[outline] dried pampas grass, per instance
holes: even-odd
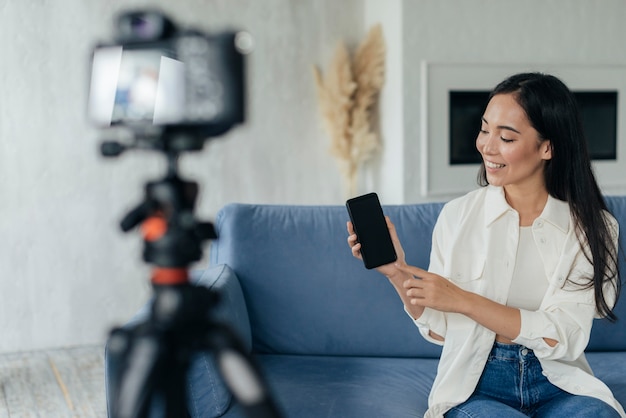
[[[376,106],[380,91],[384,83],[385,73],[385,57],[386,49],[384,41],[380,23],[372,28],[357,49],[352,60],[347,48],[343,42],[339,42],[325,78],[318,68],[313,68],[321,114],[331,140],[330,153],[337,158],[346,186],[347,196],[354,196],[357,191],[357,180],[359,168],[374,156],[380,147],[380,137],[376,129]]]

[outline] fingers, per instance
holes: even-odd
[[[351,222],[347,222],[347,227],[349,234],[347,240],[350,247],[354,247],[358,242],[357,236],[354,232]]]
[[[347,221],[347,229],[349,234],[351,235],[355,234],[353,225],[351,221]]]
[[[416,278],[421,278],[429,274],[428,271],[422,269],[414,266],[409,265],[405,263],[396,263],[396,267],[400,270],[404,272],[408,273],[412,275]]]
[[[411,278],[406,280],[403,284],[404,289],[422,289],[424,284],[423,279],[429,275],[429,272],[420,268],[403,263],[396,263],[396,268],[401,271],[409,274]],[[411,290],[408,290],[407,295],[410,296],[418,296],[418,294],[411,293]]]
[[[361,258],[361,244],[357,242],[356,244],[352,245],[350,249],[352,250],[352,255],[356,257],[357,258]]]
[[[352,224],[349,220],[347,223],[347,229],[350,235],[348,236],[347,240],[348,244],[351,248],[351,253],[352,251],[353,256],[360,259],[361,255],[360,251],[361,245],[358,241],[357,236],[354,232],[354,229]]]
[[[353,234],[348,236],[347,241],[349,245],[351,247],[358,243],[356,234]]]

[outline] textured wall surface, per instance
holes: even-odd
[[[121,234],[118,224],[123,215],[143,198],[143,182],[160,177],[164,167],[161,157],[150,152],[133,152],[114,160],[105,160],[97,154],[101,135],[85,122],[90,49],[96,41],[111,40],[113,16],[120,9],[147,4],[159,6],[181,24],[197,26],[211,32],[233,27],[248,30],[255,37],[255,50],[249,58],[249,100],[247,124],[207,143],[204,151],[182,158],[181,165],[185,176],[199,182],[202,188],[198,203],[198,217],[211,219],[220,207],[232,201],[247,202],[315,204],[341,203],[343,198],[338,170],[327,151],[328,143],[320,124],[311,67],[315,64],[326,66],[338,38],[356,42],[363,34],[361,1],[307,0],[189,0],[140,2],[105,0],[0,0],[0,333],[0,352],[66,346],[103,341],[110,327],[128,318],[149,296],[148,269],[141,261],[141,239],[137,233]]]

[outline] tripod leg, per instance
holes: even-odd
[[[179,363],[179,357],[169,355],[173,348],[164,340],[160,334],[147,324],[143,324],[131,330],[116,330],[112,335],[112,347],[118,346],[120,350],[119,355],[122,361],[117,375],[110,418],[136,418],[160,416],[170,418],[180,418],[187,417],[185,384],[186,363]]]
[[[243,408],[247,416],[251,418],[278,418],[282,416],[277,406],[270,395],[268,387],[258,367],[231,330],[225,326],[214,324],[214,337],[219,336],[218,338],[212,338],[212,345],[219,371],[226,385],[238,402]]]
[[[111,418],[131,418],[146,416],[148,412],[149,402],[154,380],[152,377],[159,357],[159,345],[147,338],[136,337],[137,328],[130,330],[115,330],[111,336],[111,345],[115,355],[119,355],[122,361],[116,379],[112,402]]]

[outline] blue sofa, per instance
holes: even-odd
[[[340,206],[291,206],[231,204],[221,209],[215,222],[219,237],[210,247],[210,268],[196,275],[196,284],[214,289],[222,295],[222,301],[211,315],[230,324],[242,338],[262,369],[275,399],[286,417],[304,418],[335,417],[381,418],[422,417],[427,408],[427,397],[436,372],[440,347],[424,341],[406,314],[396,293],[386,279],[374,271],[367,271],[360,261],[352,257],[347,244],[346,222],[348,218],[345,208]],[[626,299],[624,295],[617,306],[618,323],[596,320],[588,349],[588,359],[597,376],[609,386],[622,404],[626,406]],[[217,374],[210,353],[200,353],[194,359],[188,377],[189,414],[193,417],[244,417],[241,408],[234,402]],[[437,203],[385,206],[384,211],[393,220],[406,250],[408,263],[426,268],[428,264],[432,229],[443,204]],[[611,211],[626,232],[626,197],[607,197]],[[115,360],[107,356],[107,376],[114,372]],[[622,253],[621,270],[626,273],[626,266]]]

